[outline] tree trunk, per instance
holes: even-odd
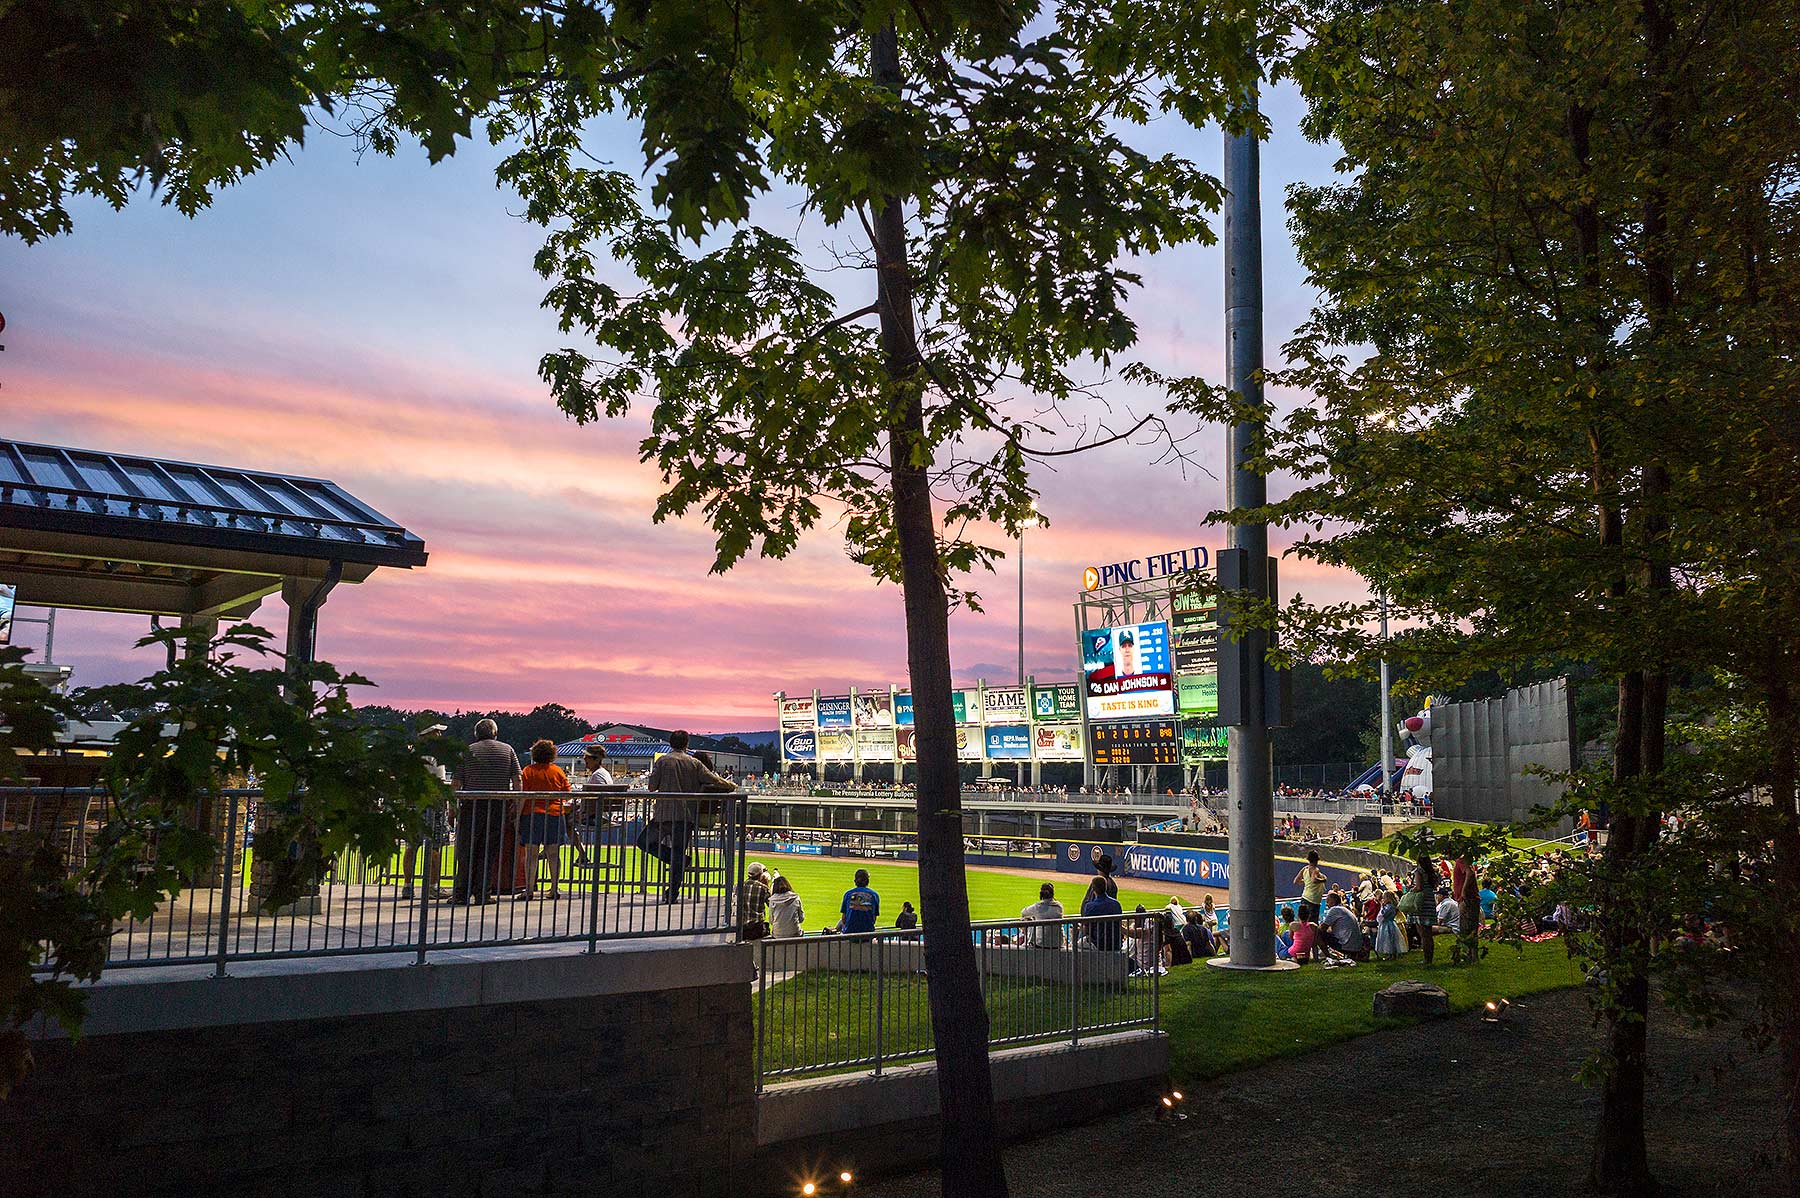
[[[922,366],[916,340],[902,197],[891,197],[872,215],[878,275],[881,333],[888,377],[886,408],[894,527],[899,547],[916,740],[919,877],[929,1004],[935,1043],[940,1103],[942,1189],[947,1198],[1005,1198],[1007,1189],[995,1126],[987,1040],[989,1027],[971,932],[965,869],[960,777],[951,694],[947,593],[936,533],[925,445]],[[871,36],[873,78],[898,95],[902,83],[896,30],[890,22]]]
[[[1795,694],[1792,680],[1800,655],[1800,647],[1776,652],[1773,670],[1765,683],[1768,707],[1771,760],[1770,785],[1772,803],[1777,816],[1773,845],[1772,894],[1791,896],[1800,892],[1800,703]],[[1791,1193],[1800,1198],[1800,952],[1778,953],[1775,974],[1763,981],[1772,999],[1777,1030],[1781,1102],[1778,1110],[1787,1157],[1786,1165]]]

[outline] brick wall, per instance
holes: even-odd
[[[669,989],[94,1035],[75,1045],[54,1038],[36,1042],[37,1072],[0,1109],[0,1193],[11,1198],[82,1195],[381,1196],[469,1196],[651,1193],[661,1198],[731,1193],[731,1178],[754,1159],[754,1084],[748,987],[732,982]]]

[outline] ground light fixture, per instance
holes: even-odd
[[[1175,1121],[1184,1120],[1189,1116],[1177,1108],[1186,1100],[1184,1094],[1178,1090],[1172,1090],[1160,1096],[1155,1109],[1155,1117],[1157,1121],[1171,1120]]]
[[[1481,1019],[1483,1023],[1512,1030],[1508,1018],[1514,1008],[1509,999],[1503,997],[1498,999],[1490,999],[1485,1002]]]

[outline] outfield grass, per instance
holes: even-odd
[[[891,926],[904,901],[912,901],[916,910],[920,903],[917,865],[913,862],[885,863],[856,859],[793,857],[773,854],[754,858],[788,878],[801,898],[806,914],[805,928],[814,931],[837,921],[842,894],[852,886],[855,870],[865,868],[881,900],[880,926]],[[1088,876],[1069,874],[1041,879],[970,867],[966,873],[972,918],[977,921],[1017,919],[1022,909],[1038,900],[1040,883],[1047,879],[1055,884],[1057,897],[1069,915],[1077,914]],[[1121,887],[1118,897],[1126,912],[1141,904],[1150,910],[1166,906],[1170,893]]]

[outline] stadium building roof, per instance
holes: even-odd
[[[0,439],[0,580],[17,584],[19,603],[207,619],[247,615],[267,595],[286,590],[290,601],[315,609],[336,581],[363,582],[377,567],[423,567],[427,558],[424,541],[327,480]]]

